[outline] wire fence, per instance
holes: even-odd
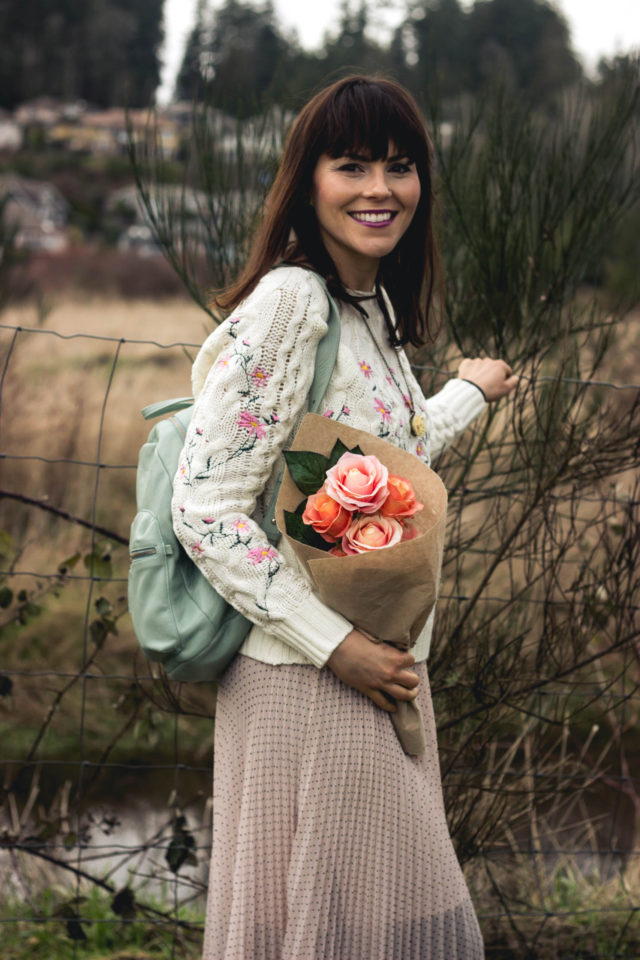
[[[0,723],[5,745],[0,866],[5,903],[1,919],[8,938],[16,931],[36,950],[45,935],[69,942],[74,958],[90,945],[139,943],[153,956],[196,957],[200,941],[211,837],[212,738],[215,692],[211,686],[171,684],[139,659],[126,611],[127,525],[134,512],[135,453],[147,430],[137,412],[147,401],[184,392],[193,342],[74,333],[2,323],[3,359],[0,386],[2,485]],[[552,478],[541,490],[511,460],[529,440],[523,425],[547,387],[628,396],[634,411],[640,384],[522,371],[522,400],[503,404],[502,424],[478,423],[440,464],[450,491],[450,535],[436,631],[448,640],[435,646],[429,667],[439,729],[444,789],[451,830],[475,899],[489,957],[640,957],[639,789],[636,775],[640,598],[635,577],[640,499],[631,445],[610,475],[606,449],[601,456],[602,470]],[[441,366],[415,362],[429,390],[452,374]],[[553,630],[566,632],[573,656],[546,643]],[[155,394],[136,374],[143,367],[155,371]],[[502,658],[516,636],[519,644],[512,661]],[[494,564],[496,539],[510,547]],[[543,502],[543,530],[530,519]],[[542,652],[557,659],[553,671],[541,663]],[[78,342],[87,348],[80,358],[68,352]]]

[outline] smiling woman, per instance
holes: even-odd
[[[335,263],[340,262],[342,278],[348,287],[371,292],[378,272],[380,260],[394,249],[410,225],[419,203],[421,187],[415,163],[407,155],[398,155],[394,143],[388,145],[388,158],[374,160],[359,156],[332,157],[325,154],[319,158],[314,174],[311,202],[317,216],[322,242]]]
[[[232,313],[204,343],[192,370],[196,403],[174,486],[173,517],[177,537],[216,590],[254,625],[219,685],[215,731],[214,834],[203,960],[481,960],[484,948],[473,906],[447,829],[426,663],[434,618],[428,619],[411,652],[371,640],[322,599],[288,543],[273,547],[261,527],[284,460],[308,407],[318,346],[328,333],[330,316],[339,315],[339,347],[322,404],[323,415],[390,441],[427,464],[485,408],[485,401],[505,396],[516,382],[506,364],[493,360],[467,361],[466,380],[452,378],[437,396],[425,399],[401,344],[425,342],[438,261],[432,228],[432,150],[425,126],[411,95],[391,80],[352,76],[314,96],[294,122],[243,274],[217,301]],[[418,757],[405,754],[387,714],[415,699],[422,708],[426,748]],[[336,539],[344,520],[332,513],[319,522]],[[313,509],[325,511],[321,496]]]

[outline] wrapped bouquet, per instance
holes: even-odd
[[[313,414],[306,414],[290,450],[285,455],[287,465],[276,507],[277,526],[305,567],[321,598],[374,641],[390,643],[405,651],[414,645],[435,603],[440,579],[447,498],[441,479],[416,456],[370,434]],[[422,719],[416,701],[399,702],[391,718],[405,751],[416,756],[424,747]]]

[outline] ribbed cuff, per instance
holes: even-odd
[[[453,378],[447,382],[437,396],[439,401],[445,401],[455,413],[456,418],[460,424],[460,429],[464,429],[485,409],[486,403],[483,391],[471,382],[463,379]]]
[[[335,649],[353,629],[352,624],[322,601],[312,592],[293,614],[277,622],[277,636],[304,655],[317,667],[323,667]]]

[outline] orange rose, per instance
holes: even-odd
[[[319,492],[308,497],[307,503],[302,518],[304,523],[311,526],[326,542],[334,542],[340,539],[348,528],[351,521],[352,514],[330,496],[323,487]]]
[[[416,501],[416,496],[410,481],[396,475],[389,475],[387,482],[389,495],[379,510],[383,516],[396,518],[413,516],[422,509],[424,505]]]

